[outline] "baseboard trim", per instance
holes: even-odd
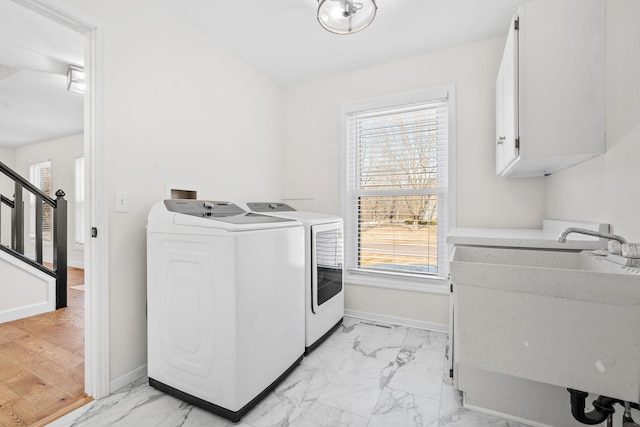
[[[0,323],[3,323],[32,316],[38,315],[50,312],[55,311],[55,300],[40,302],[25,306],[10,309],[0,312]]]
[[[553,426],[523,418],[500,412],[480,407],[473,405],[469,405],[465,403],[463,407],[472,411],[481,413],[515,422],[533,427],[553,427]]]
[[[445,324],[440,324],[429,322],[393,316],[348,309],[344,310],[346,316],[372,321],[380,322],[390,324],[410,327],[445,333],[449,333],[449,327]]]
[[[110,381],[109,389],[109,393],[112,393],[117,390],[147,375],[147,364],[144,364],[127,373],[121,376]]]

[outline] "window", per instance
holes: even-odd
[[[85,196],[84,175],[84,157],[75,158],[75,243],[79,245],[83,245],[85,241],[84,230],[85,230],[84,211],[85,204],[84,201]]]
[[[30,182],[43,192],[49,196],[51,196],[52,191],[51,174],[51,161],[44,162],[30,165]],[[52,229],[53,213],[52,208],[48,203],[43,203],[43,222],[42,226],[43,234],[43,240],[51,240],[52,234]],[[30,193],[30,237],[35,238],[36,223],[35,214],[36,196]]]
[[[434,284],[442,285],[448,272],[445,238],[448,230],[449,175],[450,117],[453,111],[452,88],[422,91],[380,99],[349,104],[344,108],[345,156],[344,182],[346,190],[343,199],[346,238],[345,257],[347,274],[350,282],[377,280],[379,284],[390,282],[418,285],[426,283],[424,279],[435,279]]]

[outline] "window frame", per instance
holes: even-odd
[[[444,294],[450,292],[447,284],[449,267],[448,262],[449,247],[444,239],[450,230],[455,227],[456,209],[456,147],[455,84],[448,84],[442,86],[362,100],[343,103],[341,109],[341,171],[341,207],[342,215],[345,220],[345,228],[350,227],[347,223],[350,209],[348,186],[348,152],[349,148],[348,133],[348,115],[352,113],[380,109],[398,107],[411,104],[423,103],[438,99],[447,98],[448,121],[448,156],[447,173],[448,181],[445,211],[446,215],[446,229],[438,228],[438,237],[441,241],[441,250],[438,256],[439,266],[439,271],[438,275],[418,277],[414,275],[391,272],[379,272],[352,270],[345,264],[345,283],[358,285]],[[348,233],[345,233],[345,252],[354,250],[354,243],[349,241]]]

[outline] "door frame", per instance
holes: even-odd
[[[90,220],[85,222],[85,236],[93,236],[92,229],[97,229],[97,238],[89,238],[85,243],[84,257],[85,269],[85,315],[85,393],[95,399],[99,399],[108,395],[110,391],[109,354],[109,312],[108,207],[107,149],[106,138],[106,88],[107,84],[106,65],[106,28],[101,22],[89,15],[86,11],[63,0],[11,0],[43,16],[53,20],[85,36],[85,68],[86,90],[84,98],[84,145],[85,167],[85,217]]]

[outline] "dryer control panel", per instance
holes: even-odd
[[[288,205],[284,203],[276,202],[247,202],[247,206],[251,211],[256,212],[288,212],[295,211],[297,210]]]

